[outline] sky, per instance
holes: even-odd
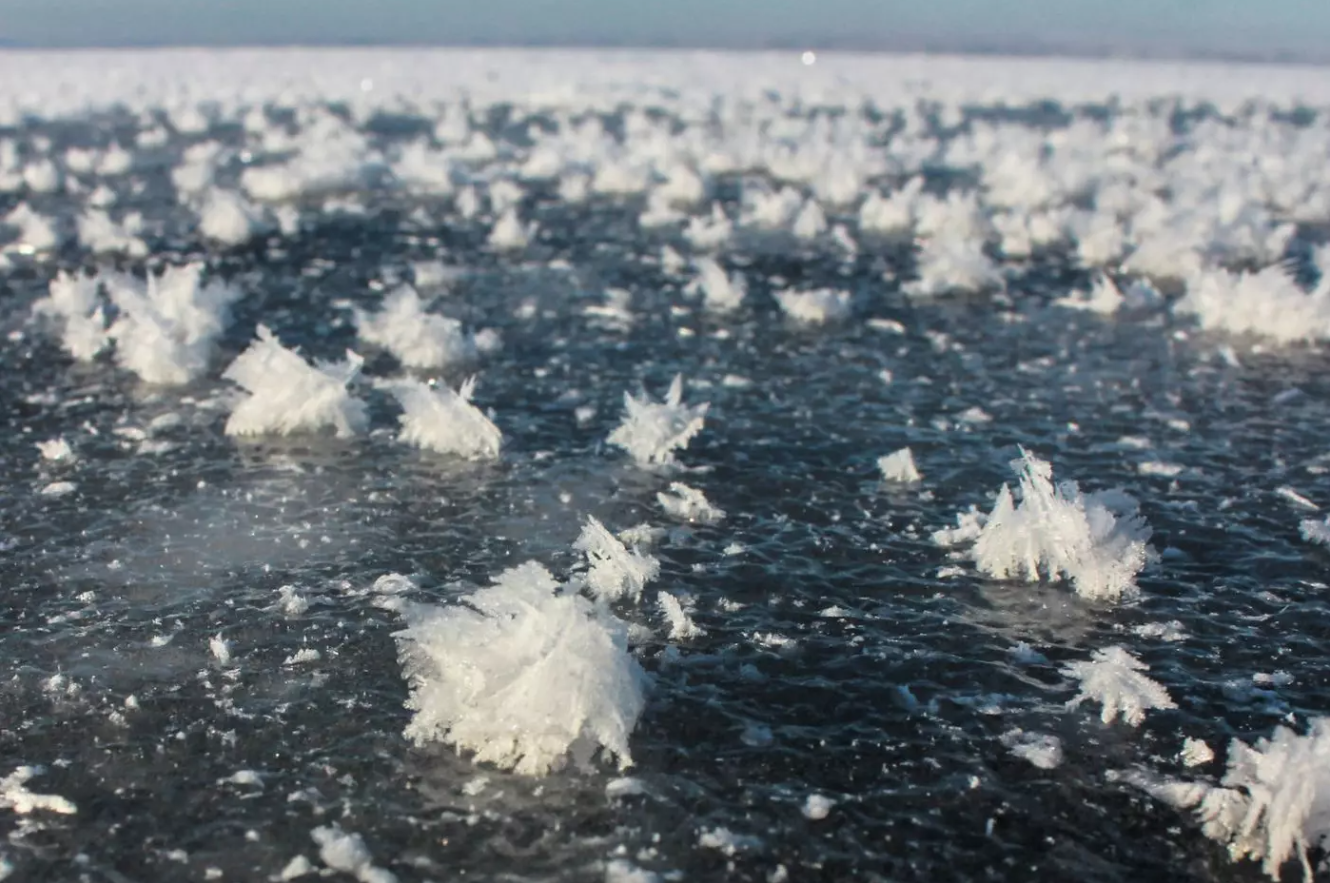
[[[913,49],[1020,49],[1165,54],[1209,54],[1330,59],[1330,0],[491,0],[489,0],[0,0],[0,40],[7,45],[44,46],[374,44],[529,44],[730,47],[790,46]]]

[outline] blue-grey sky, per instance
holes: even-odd
[[[781,45],[944,48],[968,46],[1078,48],[1330,57],[1330,0],[876,0],[0,0],[0,41],[40,46],[193,45],[372,43],[459,44],[588,44],[742,46]]]

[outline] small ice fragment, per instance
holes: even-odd
[[[698,845],[704,848],[716,849],[728,856],[732,856],[741,851],[756,849],[762,846],[761,838],[751,835],[743,835],[737,834],[724,827],[711,828],[699,831]]]
[[[355,833],[346,833],[338,826],[320,826],[311,831],[311,837],[319,847],[321,859],[327,867],[353,875],[361,883],[396,883],[397,878],[388,871],[373,865],[371,856],[361,836]]]
[[[460,790],[466,796],[475,797],[485,790],[489,783],[490,779],[488,775],[479,775],[464,783]]]
[[[246,769],[237,771],[227,778],[219,780],[219,784],[232,784],[249,786],[263,788],[263,783],[260,774],[253,770]]]
[[[806,324],[819,324],[843,319],[849,315],[851,296],[848,291],[825,288],[806,291],[785,290],[773,292],[773,296],[786,316],[798,322]]]
[[[284,883],[312,873],[316,870],[311,862],[302,855],[297,855],[287,863],[277,877],[278,883]]]
[[[1063,749],[1060,741],[1057,737],[1047,734],[1026,732],[1018,728],[1007,732],[1001,738],[1002,744],[1010,750],[1013,755],[1025,760],[1040,769],[1053,769],[1061,764],[1063,757]]]
[[[1176,464],[1159,461],[1146,461],[1138,464],[1137,469],[1138,473],[1145,476],[1174,477],[1182,473],[1185,467]]]
[[[630,777],[618,777],[606,783],[605,792],[607,799],[620,799],[632,796],[646,796],[648,792],[646,785],[641,779]]]
[[[306,597],[299,594],[295,586],[288,585],[278,588],[279,601],[278,606],[286,616],[298,616],[306,612],[310,606],[310,602]]]
[[[662,878],[654,872],[637,867],[625,859],[612,859],[606,863],[604,883],[662,883]]]
[[[883,476],[884,481],[899,483],[915,483],[920,481],[922,477],[916,466],[911,449],[906,447],[879,458],[877,464]]]
[[[825,796],[817,794],[810,794],[805,800],[802,810],[805,817],[811,820],[818,821],[826,818],[837,802]]]
[[[1179,757],[1185,766],[1192,767],[1203,765],[1212,761],[1215,756],[1213,751],[1204,740],[1189,737],[1185,739],[1183,747],[1179,753]]]
[[[711,525],[723,520],[725,512],[716,507],[709,502],[703,492],[679,482],[672,482],[668,493],[662,492],[657,494],[657,499],[668,514],[676,519],[697,524]]]
[[[1276,493],[1281,497],[1293,505],[1311,511],[1318,511],[1320,507],[1309,499],[1290,487],[1285,486],[1277,489]]]
[[[58,481],[45,485],[40,491],[41,495],[49,497],[58,497],[66,495],[77,490],[77,486],[74,482],[66,481]]]
[[[220,665],[226,665],[230,663],[232,659],[232,655],[230,647],[230,643],[219,634],[209,639],[209,644],[210,652]]]
[[[37,442],[36,446],[44,460],[55,462],[72,462],[76,457],[69,443],[62,436],[48,441]]]
[[[288,667],[321,660],[323,656],[319,650],[312,648],[303,648],[295,653],[286,657],[283,663],[283,665]]]

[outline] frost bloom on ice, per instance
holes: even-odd
[[[229,323],[231,306],[243,294],[237,287],[215,280],[205,285],[200,282],[203,265],[196,263],[181,267],[168,268],[160,277],[149,275],[145,285],[130,276],[116,275],[107,280],[107,291],[120,314],[107,332],[116,343],[115,357],[118,363],[149,383],[164,385],[183,385],[202,375],[206,370],[213,343]]]
[[[535,232],[535,222],[523,226],[515,208],[510,207],[501,216],[494,226],[488,240],[490,246],[497,251],[517,251],[526,247]]]
[[[406,367],[426,369],[443,367],[475,358],[478,350],[475,338],[464,331],[461,322],[444,316],[425,312],[419,294],[410,285],[402,285],[386,296],[379,312],[371,313],[356,309],[354,315],[360,338],[366,342],[387,349]]]
[[[234,382],[250,394],[236,405],[226,424],[226,433],[230,435],[292,434],[331,428],[342,438],[363,431],[368,422],[365,403],[349,394],[346,388],[359,372],[364,359],[349,350],[345,362],[309,364],[295,352],[284,347],[266,326],[258,325],[258,339],[236,358],[223,374],[223,378]]]
[[[528,775],[544,775],[569,763],[586,768],[597,753],[625,768],[631,764],[628,739],[643,708],[646,676],[627,648],[627,627],[601,607],[559,585],[543,566],[531,561],[500,574],[492,584],[449,606],[403,605],[406,628],[395,635],[411,694],[406,706],[416,712],[404,734],[419,746],[437,740],[474,754],[474,759]]]
[[[659,563],[654,557],[629,549],[596,519],[589,516],[582,532],[573,547],[585,553],[590,567],[586,579],[588,587],[597,598],[607,601],[626,599],[635,602],[639,600],[646,584],[659,575]]]
[[[789,290],[773,292],[773,295],[784,314],[795,321],[808,324],[819,324],[843,319],[849,315],[851,298],[848,291],[829,289],[819,289],[807,291],[799,291]]]
[[[746,284],[739,274],[728,275],[714,259],[708,257],[697,260],[696,265],[699,274],[685,289],[685,293],[694,294],[701,291],[707,309],[720,314],[732,311],[740,306],[746,293]]]
[[[471,459],[494,459],[499,456],[502,434],[489,418],[471,403],[475,382],[473,377],[465,381],[456,392],[447,386],[433,387],[427,383],[413,379],[382,381],[376,385],[393,395],[402,407],[400,440],[408,444],[441,453],[454,454]]]
[[[724,511],[716,507],[709,502],[703,492],[679,482],[672,482],[668,493],[663,492],[657,493],[657,499],[668,514],[682,521],[710,525],[721,521],[725,515]]]
[[[1148,671],[1148,666],[1119,646],[1095,651],[1090,661],[1072,662],[1063,667],[1064,674],[1080,680],[1080,690],[1077,696],[1067,704],[1071,709],[1088,700],[1102,703],[1101,720],[1109,724],[1120,715],[1127,724],[1136,728],[1143,721],[1146,710],[1177,708],[1164,687],[1140,672]]]
[[[1082,495],[1074,481],[1053,485],[1051,465],[1022,449],[1022,458],[1011,465],[1019,472],[1020,505],[1016,505],[1009,487],[1004,485],[976,540],[971,553],[981,572],[998,579],[1069,580],[1079,595],[1090,600],[1111,601],[1138,593],[1134,578],[1152,556],[1147,541],[1151,532],[1137,511],[1135,500],[1118,491]]]
[[[656,403],[645,394],[640,398],[625,392],[624,416],[621,423],[608,438],[609,443],[625,450],[642,466],[674,464],[674,450],[686,448],[691,439],[702,429],[709,403],[692,406],[682,405],[683,375],[676,375],[662,403]]]
[[[1233,861],[1248,859],[1261,862],[1262,870],[1276,882],[1285,863],[1295,858],[1300,864],[1305,883],[1311,883],[1315,874],[1308,857],[1309,850],[1330,848],[1330,717],[1313,719],[1305,736],[1285,727],[1277,726],[1272,737],[1259,739],[1254,747],[1235,739],[1229,746],[1227,771],[1219,785],[1160,778],[1145,773],[1129,774],[1126,778],[1159,799],[1177,808],[1193,808],[1207,837],[1225,845]]]

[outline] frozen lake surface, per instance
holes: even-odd
[[[328,869],[361,880],[1254,880],[1314,873],[1330,823],[1330,595],[1324,507],[1330,506],[1330,176],[1330,70],[911,58],[349,51],[0,56],[0,422],[0,880],[293,880]],[[335,381],[272,356],[241,391],[228,370],[264,327],[301,358],[350,365]],[[443,395],[435,423],[385,380],[408,377],[453,390],[474,376],[473,411]],[[683,402],[627,423],[638,444],[613,442],[626,403],[660,402],[677,375]],[[534,560],[562,586],[504,583],[503,572]],[[973,507],[991,517],[951,544],[939,535]],[[624,539],[585,553],[588,518]],[[703,493],[706,503],[667,505],[673,482]],[[1038,483],[1042,463],[1083,492]],[[424,428],[398,435],[403,407]]]

